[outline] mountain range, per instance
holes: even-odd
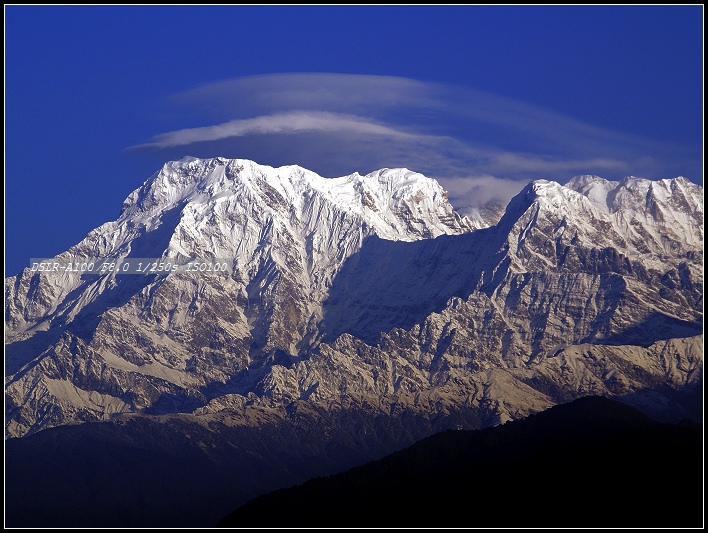
[[[130,447],[176,423],[184,433],[204,434],[201,452],[222,455],[226,441],[233,447],[250,429],[268,427],[269,442],[245,438],[244,457],[259,449],[282,450],[277,440],[307,428],[324,432],[312,438],[311,457],[331,457],[318,466],[306,466],[302,448],[284,468],[298,471],[245,490],[242,498],[379,457],[444,429],[479,429],[518,419],[588,395],[617,398],[662,421],[702,420],[703,188],[682,177],[653,181],[630,177],[614,182],[590,175],[574,177],[566,185],[540,180],[528,184],[504,209],[481,208],[473,220],[456,213],[438,182],[408,169],[384,169],[365,175],[325,178],[297,166],[271,168],[246,160],[184,158],[167,164],[125,200],[117,219],[91,231],[82,241],[50,261],[60,264],[116,265],[115,269],[88,272],[73,268],[43,273],[29,268],[5,281],[6,389],[6,435],[19,440],[66,438],[97,432],[114,444],[126,430]],[[179,266],[191,262],[226,267],[212,272],[175,271],[123,273],[120,266],[148,263]]]

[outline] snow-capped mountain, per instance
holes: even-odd
[[[180,161],[170,163],[126,199],[120,217],[92,231],[83,241],[60,256],[58,260],[71,262],[78,258],[228,258],[237,275],[249,281],[267,266],[272,271],[288,271],[309,290],[321,294],[341,263],[361,246],[363,240],[373,234],[388,240],[411,240],[468,232],[471,228],[468,220],[458,216],[447,201],[447,195],[435,181],[404,169],[382,170],[363,177],[357,174],[337,179],[326,179],[299,167],[272,168],[241,160],[184,158]],[[101,294],[115,290],[116,276],[87,280],[80,273],[71,272],[40,281],[51,293],[47,308],[35,300],[30,307],[9,308],[7,336],[10,341],[30,329],[44,329],[60,321],[68,321]]]
[[[249,424],[255,409],[285,410],[301,401],[329,411],[356,405],[389,414],[399,409],[443,415],[461,407],[476,410],[485,425],[519,417],[585,394],[615,395],[665,414],[682,409],[677,390],[698,385],[702,370],[702,329],[703,189],[683,178],[653,182],[632,177],[613,183],[594,176],[576,177],[565,186],[545,181],[533,182],[511,201],[500,221],[489,228],[456,214],[439,183],[407,169],[387,169],[328,180],[298,166],[272,168],[244,160],[186,158],[166,165],[125,200],[119,218],[100,227],[55,260],[66,263],[90,257],[118,263],[146,257],[181,263],[191,259],[228,260],[228,271],[207,273],[177,271],[155,275],[30,271],[6,280],[6,355],[7,433],[17,437],[51,426],[110,418],[121,413],[190,413],[200,418],[227,412]]]

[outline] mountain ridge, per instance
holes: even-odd
[[[499,421],[512,419],[594,391],[610,395],[662,388],[695,387],[702,363],[702,188],[679,178],[656,183],[634,177],[612,183],[597,177],[575,178],[569,187],[542,180],[530,183],[510,203],[500,221],[481,230],[455,212],[438,183],[408,169],[385,169],[365,175],[324,178],[294,165],[277,169],[242,160],[184,158],[167,164],[125,200],[119,219],[97,228],[58,259],[77,255],[123,259],[151,257],[159,259],[229,258],[231,270],[206,276],[174,272],[159,276],[24,273],[6,280],[7,432],[14,437],[55,425],[108,418],[130,412],[208,412],[253,403],[283,408],[296,399],[327,406],[352,395],[376,406],[392,395],[401,395],[401,405],[417,410],[416,394],[439,394],[441,410],[490,404]]]
[[[317,478],[300,485],[258,496],[220,520],[219,527],[670,527],[696,527],[702,525],[702,470],[697,464],[701,459],[702,428],[698,423],[661,424],[622,403],[605,398],[588,396],[503,425],[474,431],[447,430],[383,458],[336,475]],[[676,473],[669,465],[647,464],[648,457],[682,455],[690,466]],[[641,502],[641,511],[632,502]]]

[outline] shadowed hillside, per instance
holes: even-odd
[[[446,431],[380,460],[335,476],[315,479],[300,486],[258,497],[222,520],[219,525],[227,527],[285,526],[348,527],[701,527],[703,520],[702,477],[702,428],[696,423],[660,424],[624,404],[598,397],[587,397],[517,421],[479,431]]]

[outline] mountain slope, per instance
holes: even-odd
[[[52,426],[107,419],[126,413],[193,413],[196,417],[257,406],[286,410],[296,400],[335,411],[355,402],[389,415],[392,409],[445,416],[463,409],[474,409],[486,425],[517,418],[590,393],[623,397],[666,419],[693,414],[702,371],[702,188],[682,178],[652,182],[631,177],[617,183],[583,175],[564,186],[543,180],[531,183],[511,201],[498,224],[481,230],[455,212],[437,182],[405,169],[385,169],[368,175],[326,179],[299,167],[270,168],[244,160],[186,158],[168,164],[125,200],[120,217],[95,230],[56,261],[87,258],[134,263],[148,257],[173,262],[207,258],[228,263],[228,270],[210,273],[177,272],[141,275],[30,272],[6,280],[6,417],[9,436],[24,436]]]
[[[703,522],[702,477],[702,430],[698,424],[663,424],[653,421],[632,408],[604,398],[587,397],[505,425],[478,431],[450,431],[438,434],[383,459],[339,474],[261,496],[234,511],[219,522],[222,527],[654,527],[701,527]],[[671,457],[681,457],[686,467],[676,468]]]
[[[439,431],[457,427],[469,429],[482,425],[472,410],[445,418],[392,410],[390,416],[384,416],[371,407],[352,404],[347,409],[329,410],[299,400],[284,410],[251,405],[244,407],[240,413],[226,412],[197,416],[190,414],[151,415],[131,414],[105,421],[49,428],[5,443],[5,518],[7,527],[214,527],[219,519],[239,505],[269,491],[301,483],[313,477],[332,474],[381,457]]]

